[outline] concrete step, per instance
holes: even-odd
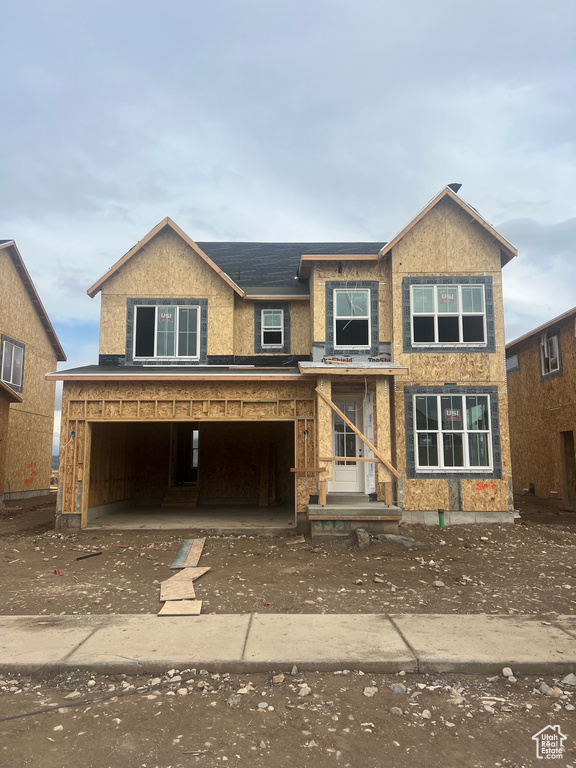
[[[344,505],[346,506],[371,503],[367,494],[355,493],[327,493],[326,502],[327,500],[327,505]]]

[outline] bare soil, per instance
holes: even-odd
[[[269,675],[220,675],[194,670],[173,670],[162,678],[66,674],[47,680],[25,677],[0,680],[0,767],[78,768],[169,768],[231,766],[242,768],[291,768],[295,766],[358,768],[447,768],[523,767],[541,765],[532,736],[548,725],[558,725],[566,738],[564,756],[554,762],[566,768],[576,766],[576,725],[573,714],[574,688],[547,677],[548,686],[560,685],[563,695],[553,699],[540,692],[541,678],[526,677],[511,683],[501,677],[402,675],[365,675],[360,671],[333,674],[295,673],[275,684]],[[406,692],[393,692],[390,684],[404,684]],[[378,688],[370,698],[363,693],[368,686]],[[304,683],[311,689],[307,696],[299,695]],[[237,704],[227,704],[234,693]]]
[[[576,515],[562,512],[528,497],[520,502],[522,520],[514,524],[455,526],[443,529],[420,526],[401,526],[402,534],[415,538],[425,549],[405,549],[402,545],[376,541],[361,550],[348,539],[318,542],[291,536],[207,535],[200,565],[212,567],[195,585],[198,598],[203,600],[203,613],[271,612],[276,613],[466,613],[525,614],[572,613],[576,607]],[[55,496],[11,502],[0,513],[0,575],[4,597],[0,614],[48,614],[157,613],[159,607],[159,583],[171,576],[170,566],[187,532],[143,531],[56,533],[53,529]],[[76,558],[95,552],[103,554],[80,561]]]

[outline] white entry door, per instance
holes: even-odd
[[[357,463],[343,460],[337,462],[333,462],[332,481],[327,483],[327,491],[334,493],[342,492],[359,493],[364,491],[364,472],[363,463]],[[333,455],[339,457],[362,457],[363,443],[344,420],[333,411]],[[362,398],[334,398],[335,406],[362,432]]]

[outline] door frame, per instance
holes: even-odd
[[[340,408],[341,403],[355,402],[357,416],[355,425],[362,433],[364,428],[364,394],[348,392],[344,393],[332,392],[332,400],[345,414],[345,408]],[[365,492],[366,482],[363,462],[356,462],[354,466],[356,470],[357,486],[355,489],[342,490],[338,485],[344,481],[328,480],[326,489],[328,493],[354,493],[361,494]],[[355,457],[363,457],[364,444],[357,435],[353,432],[355,440]],[[338,455],[336,451],[335,442],[335,432],[334,428],[337,415],[333,410],[331,416],[332,450],[334,456]],[[337,467],[346,466],[333,461],[332,470],[332,475],[333,479]],[[345,424],[345,429],[349,427]]]

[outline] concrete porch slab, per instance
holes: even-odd
[[[525,616],[488,616],[484,614],[460,615],[398,615],[390,617],[418,658],[420,672],[446,672],[456,670],[465,673],[497,673],[505,666],[509,666],[516,672],[535,675],[545,669],[548,673],[571,671],[576,667],[576,640],[557,627],[543,624],[541,618]]]
[[[244,667],[256,671],[274,669],[288,669],[295,663],[301,670],[331,670],[349,668],[376,672],[417,671],[417,661],[385,615],[350,615],[268,614],[264,616],[254,614],[243,658]]]
[[[96,668],[105,672],[125,671],[153,673],[165,671],[167,667],[174,666],[181,668],[207,667],[215,671],[229,671],[241,659],[251,615],[228,615],[184,616],[180,617],[128,615],[108,617],[107,624],[97,631],[69,656],[66,662],[69,667],[89,670]]]

